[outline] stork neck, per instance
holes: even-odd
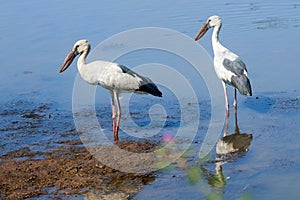
[[[221,48],[224,47],[220,44],[219,39],[219,32],[221,28],[221,25],[217,26],[215,26],[213,30],[212,39],[212,44],[214,52],[216,52],[216,50]]]
[[[87,49],[87,50],[80,54],[80,55],[78,59],[77,64],[78,68],[80,68],[86,64],[85,61],[88,54],[90,50],[90,48]]]

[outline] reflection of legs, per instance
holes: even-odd
[[[118,115],[116,128],[117,138],[118,136],[118,132],[120,123],[121,115],[121,108],[119,100],[119,94],[117,93],[115,94],[117,103],[118,111]]]
[[[116,131],[116,125],[117,127],[116,120],[116,114],[115,101],[114,103],[115,95],[113,91],[111,93],[111,101],[112,113],[113,127],[114,141],[118,141],[118,135]]]
[[[234,109],[236,112],[237,106],[237,92],[235,87],[234,92],[234,102],[233,103]]]
[[[225,101],[226,111],[229,111],[228,97],[227,94],[226,85],[223,81],[222,83],[224,91]]]

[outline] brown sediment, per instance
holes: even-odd
[[[21,199],[51,194],[57,197],[65,195],[85,194],[92,191],[101,191],[102,194],[110,194],[118,192],[123,192],[128,198],[140,190],[142,186],[154,180],[154,175],[150,174],[130,174],[113,169],[106,166],[92,156],[82,145],[73,145],[81,143],[77,141],[67,141],[63,147],[47,152],[33,152],[28,148],[21,149],[18,151],[11,152],[1,157],[0,164],[0,198],[9,199]],[[147,152],[154,149],[155,145],[151,143],[133,142],[125,142],[120,144],[120,147],[129,151],[142,152]]]

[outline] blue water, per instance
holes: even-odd
[[[297,65],[299,58],[296,53],[298,48],[298,37],[300,30],[299,1],[282,1],[256,2],[250,1],[239,3],[228,1],[212,2],[208,1],[204,2],[193,1],[189,2],[157,1],[145,2],[133,1],[119,2],[101,1],[90,1],[86,3],[79,1],[65,2],[57,1],[45,2],[37,1],[16,2],[2,1],[0,11],[1,20],[0,27],[1,33],[0,40],[2,45],[1,64],[1,91],[5,91],[6,95],[12,95],[16,92],[21,92],[34,90],[41,91],[47,89],[55,92],[57,85],[64,85],[64,94],[70,96],[75,70],[73,66],[73,72],[65,73],[62,77],[57,72],[66,54],[70,49],[75,41],[82,38],[88,39],[93,47],[110,36],[129,29],[141,27],[161,27],[173,29],[183,33],[193,38],[204,21],[209,16],[215,14],[220,15],[223,19],[223,26],[220,34],[220,39],[223,44],[239,55],[247,64],[255,92],[278,91],[297,88],[297,79],[299,72]],[[211,56],[212,54],[209,33],[200,42]],[[8,85],[15,85],[14,90],[10,92],[6,89]],[[129,60],[127,65],[131,64]]]
[[[253,1],[249,0],[241,2],[233,1],[184,1],[176,2],[168,0],[164,1],[95,1],[46,1],[30,0],[28,1],[0,1],[0,42],[1,46],[0,103],[6,104],[17,99],[36,102],[52,102],[60,109],[71,111],[73,86],[77,71],[75,63],[63,74],[58,73],[62,61],[76,40],[84,38],[88,39],[93,48],[103,41],[115,34],[135,28],[150,27],[157,27],[173,29],[193,38],[205,20],[211,15],[220,15],[224,21],[220,34],[220,41],[243,59],[247,66],[253,89],[253,98],[239,97],[239,119],[240,129],[253,134],[253,140],[249,151],[244,157],[223,166],[223,172],[228,177],[226,186],[217,194],[226,199],[234,199],[248,195],[254,199],[280,199],[284,198],[295,199],[300,197],[298,189],[300,173],[299,134],[299,91],[300,59],[299,55],[300,15],[300,0],[278,1]],[[136,195],[135,199],[155,199],[159,196],[165,199],[204,198],[203,184],[210,190],[215,190],[205,179],[202,185],[190,185],[187,180],[186,170],[175,169],[170,171],[164,171],[159,174],[157,179]],[[131,68],[141,64],[152,62],[167,64],[190,77],[193,85],[198,84],[188,63],[166,53],[144,50],[123,56],[117,61]],[[207,51],[208,55],[213,56],[209,31],[199,42]],[[100,102],[109,105],[109,95],[103,88],[97,88],[97,97]],[[204,90],[196,91],[198,98],[206,101],[208,96],[204,86]],[[213,168],[209,163],[206,167],[213,172]],[[230,128],[233,129],[233,120],[231,115]],[[145,40],[152,40],[148,36]]]

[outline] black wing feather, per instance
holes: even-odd
[[[244,63],[241,59],[237,58],[233,61],[229,60],[230,59],[225,58],[223,62],[223,66],[228,70],[235,74],[231,79],[230,82],[226,81],[226,83],[238,89],[241,94],[244,95],[252,96],[252,90],[250,82],[248,78],[245,74],[244,72],[247,71],[246,65]]]
[[[134,77],[138,77],[142,79],[142,81],[138,89],[136,89],[136,92],[140,92],[147,93],[151,94],[155,96],[162,97],[162,93],[158,88],[152,81],[150,78],[146,77],[144,77],[136,73],[130,69],[123,65],[119,65],[122,70],[123,73],[126,73]]]
[[[250,82],[248,78],[244,75],[238,75],[236,76],[232,76],[231,81],[229,84],[233,86],[238,89],[241,94],[243,95],[252,96],[252,90]]]

